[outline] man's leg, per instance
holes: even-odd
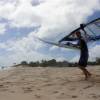
[[[89,73],[88,70],[84,67],[80,66],[79,68],[81,69],[85,76],[86,81],[91,75],[90,71]]]

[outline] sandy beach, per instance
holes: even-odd
[[[8,70],[0,71],[0,100],[100,100],[100,66],[98,66],[88,67],[88,70],[93,74],[91,78],[88,81],[84,80],[84,77],[80,70],[77,68],[56,68],[58,67],[53,68],[47,67],[48,68],[36,67],[38,68],[34,67],[16,66],[18,67],[14,68]]]

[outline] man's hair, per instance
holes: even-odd
[[[81,34],[81,32],[80,31],[76,31],[75,34]]]
[[[77,37],[81,37],[81,33],[82,32],[79,31],[75,32],[75,33]]]

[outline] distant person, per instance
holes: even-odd
[[[85,79],[88,79],[91,75],[90,71],[89,73],[88,70],[86,68],[88,60],[89,55],[88,50],[87,44],[81,35],[82,34],[78,31],[75,33],[78,38],[79,38],[78,43],[78,44],[80,51],[80,58],[78,63],[79,67],[83,72],[85,76]]]

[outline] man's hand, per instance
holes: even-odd
[[[59,43],[63,42],[61,41],[61,40],[57,42]]]
[[[66,45],[70,46],[72,44],[69,42],[67,42]]]

